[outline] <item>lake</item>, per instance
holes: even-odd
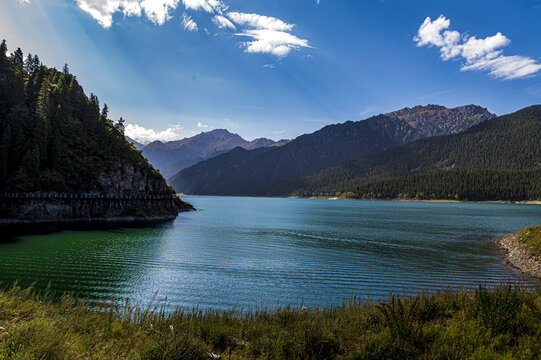
[[[187,308],[242,309],[304,304],[309,306],[334,304],[353,297],[379,299],[388,297],[389,293],[411,293],[423,290],[432,291],[445,287],[476,286],[480,284],[494,285],[504,281],[521,281],[529,285],[540,283],[507,267],[500,251],[492,242],[495,238],[529,225],[541,224],[541,205],[372,201],[350,201],[340,200],[185,196],[199,211],[181,214],[175,221],[152,226],[133,228],[113,227],[106,229],[64,230],[42,234],[6,235],[0,245],[0,280],[5,286],[18,279],[25,286],[35,281],[38,288],[44,288],[50,282],[56,293],[71,292],[92,299],[128,298],[146,305],[157,292],[159,298],[167,297],[169,305]]]

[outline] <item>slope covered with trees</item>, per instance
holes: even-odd
[[[159,173],[124,138],[124,120],[113,123],[108,117],[108,108],[106,104],[100,109],[98,98],[92,94],[88,98],[84,93],[75,76],[70,73],[67,66],[61,71],[43,66],[36,55],[24,57],[20,48],[7,57],[7,44],[3,41],[0,50],[0,192],[54,192],[129,195],[169,195],[174,193]]]
[[[494,116],[485,109],[472,105],[450,109],[443,107],[430,105],[425,107],[419,106],[412,109],[404,109],[402,114],[392,113],[375,116],[359,122],[349,121],[343,124],[329,125],[314,133],[303,135],[279,148],[255,152],[236,150],[205,161],[183,170],[168,181],[178,192],[194,194],[238,195],[269,195],[276,185],[284,181],[311,174],[321,170],[364,155],[375,154],[394,146],[406,143],[436,133],[448,133],[465,129],[484,120]],[[417,112],[423,120],[414,118]]]
[[[338,193],[351,192],[348,196],[383,198],[410,197],[441,198],[454,198],[476,200],[531,200],[541,198],[539,186],[541,159],[541,105],[526,108],[511,114],[488,120],[459,134],[422,139],[405,145],[396,147],[374,156],[362,157],[322,171],[314,175],[283,183],[273,189],[275,194],[319,195],[334,195]]]

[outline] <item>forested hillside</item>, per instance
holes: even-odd
[[[89,99],[84,93],[75,76],[70,74],[67,64],[62,71],[44,66],[37,56],[29,55],[25,57],[19,48],[7,57],[7,44],[3,41],[0,50],[0,192],[48,192],[52,191],[76,193],[86,192],[125,195],[145,194],[162,195],[173,193],[159,173],[124,139],[124,120],[114,122],[109,119],[107,105],[100,106],[97,96],[91,94]]]
[[[541,105],[526,108],[511,114],[488,120],[460,134],[422,139],[408,144],[390,149],[380,154],[360,158],[320,172],[312,176],[282,183],[274,189],[274,194],[321,195],[334,195],[338,193],[351,192],[350,196],[379,198],[410,197],[451,198],[486,200],[499,200],[534,199],[540,197],[539,186],[539,169],[541,165]]]
[[[494,116],[485,109],[472,105],[450,109],[439,106],[430,105],[404,109],[400,115],[392,113],[372,117],[366,120],[326,126],[315,133],[303,135],[279,148],[272,148],[268,151],[251,152],[247,151],[233,151],[195,165],[180,172],[168,181],[179,192],[194,194],[240,195],[268,195],[277,184],[284,181],[311,174],[321,170],[364,155],[375,154],[394,146],[410,142],[433,133],[448,133],[465,129],[484,120]],[[419,114],[420,118],[416,119],[414,114]]]

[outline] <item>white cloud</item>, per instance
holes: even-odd
[[[182,22],[183,26],[186,31],[198,31],[198,26],[197,24],[189,15],[183,14],[182,18]]]
[[[204,124],[200,122],[198,122],[197,125],[199,128],[208,128],[208,125]]]
[[[229,28],[235,30],[236,30],[236,27],[235,26],[229,19],[222,15],[215,15],[213,19],[213,22],[219,27],[217,28],[224,29]]]
[[[260,29],[276,30],[285,31],[291,31],[295,25],[291,24],[288,24],[276,18],[256,14],[252,14],[236,12],[229,12],[227,15],[232,21],[240,25],[245,25]]]
[[[229,30],[240,31],[237,35],[251,38],[251,40],[242,42],[242,46],[247,53],[266,53],[281,57],[288,55],[292,50],[306,47],[310,47],[307,40],[299,38],[291,33],[295,25],[287,23],[277,18],[252,13],[236,12],[226,12],[228,7],[222,0],[75,0],[78,6],[93,17],[105,28],[111,27],[113,23],[113,14],[119,13],[125,16],[145,16],[154,23],[160,25],[171,19],[171,12],[177,9],[181,3],[187,11],[202,11],[211,14],[213,23],[221,30]],[[198,31],[198,26],[195,20],[189,15],[185,13],[181,18],[183,27],[187,31]]]
[[[24,4],[29,4],[32,2],[29,0],[18,0],[19,3]]]
[[[163,141],[171,141],[179,139],[181,136],[179,133],[183,128],[180,124],[172,125],[168,128],[162,131],[158,131],[135,124],[127,124],[125,128],[125,135],[143,144],[147,144],[154,141],[158,140]]]
[[[521,78],[533,75],[541,70],[541,65],[531,58],[517,55],[511,56],[502,55],[502,48],[510,44],[510,40],[499,32],[495,35],[487,37],[483,39],[479,39],[474,36],[470,37],[461,34],[457,31],[446,30],[450,27],[450,20],[441,15],[436,20],[432,21],[430,17],[427,17],[419,29],[417,35],[413,38],[418,46],[435,46],[440,48],[441,57],[444,61],[454,58],[461,57],[464,61],[461,67],[461,71],[469,71],[473,70],[482,71],[488,71],[490,76],[507,80]]]
[[[302,47],[310,47],[307,40],[301,39],[290,33],[294,26],[293,24],[288,24],[276,18],[255,14],[251,14],[235,12],[230,12],[226,15],[234,22],[241,26],[250,27],[237,35],[241,36],[250,37],[254,41],[247,41],[242,44],[246,53],[267,53],[281,57],[288,55],[293,49],[298,49]]]
[[[177,7],[179,0],[76,0],[77,5],[84,11],[88,13],[104,27],[107,28],[111,26],[113,22],[112,18],[114,13],[119,12],[126,16],[141,16],[143,12],[150,20],[157,24],[161,24],[170,19],[169,11]]]
[[[221,1],[217,0],[182,0],[183,3],[186,9],[197,10],[203,10],[210,13],[217,12],[220,14],[227,10],[227,6]]]
[[[263,67],[269,69],[274,69],[276,66],[276,64],[272,63],[270,64],[264,64]]]

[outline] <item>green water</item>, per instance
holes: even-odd
[[[297,304],[320,305],[336,303],[353,296],[379,298],[387,297],[390,292],[430,291],[444,287],[474,286],[482,283],[490,285],[519,279],[530,285],[538,284],[531,278],[519,278],[518,272],[507,267],[500,251],[492,243],[494,238],[530,225],[541,223],[541,205],[351,201],[218,197],[185,197],[200,210],[192,213],[183,213],[174,221],[149,227],[131,228],[116,227],[98,230],[63,230],[46,234],[6,235],[0,245],[0,280],[5,285],[19,279],[25,285],[37,281],[37,288],[44,288],[48,282],[57,293],[69,291],[91,299],[129,298],[147,304],[157,291],[159,298],[167,297],[172,306],[227,309]]]

